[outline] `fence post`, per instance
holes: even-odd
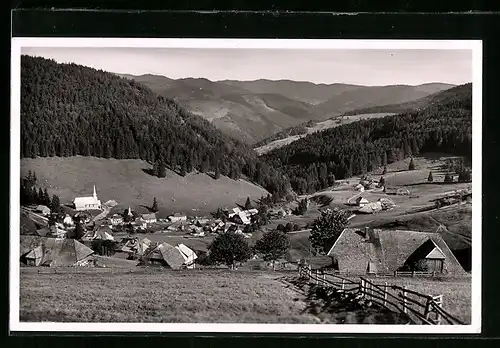
[[[415,272],[416,271],[412,270],[412,277],[415,277]]]
[[[424,313],[424,318],[427,320],[429,320],[430,314],[431,299],[429,297],[426,302]]]
[[[389,283],[385,282],[384,287],[384,295],[383,306],[385,307],[386,305],[388,294],[387,295],[388,284]]]
[[[408,311],[407,306],[407,298],[406,300],[407,293],[406,288],[408,287],[404,286],[403,287],[403,311],[406,315]]]
[[[397,277],[397,271],[394,271],[394,277]]]
[[[318,285],[319,285],[319,270],[315,270],[315,284]]]
[[[443,306],[443,295],[440,295],[435,298],[437,299],[436,303],[439,308],[442,308]],[[436,321],[437,325],[439,325],[441,324],[442,316],[440,312],[438,311],[436,311]]]
[[[365,297],[364,288],[364,281],[362,278],[360,282],[360,286],[361,296],[364,297]]]
[[[345,289],[345,279],[342,279],[342,283],[341,288],[343,292]]]
[[[322,273],[323,286],[327,287],[326,276],[326,274],[323,270]]]

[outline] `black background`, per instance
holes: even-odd
[[[405,1],[386,2],[377,5],[379,13],[340,14],[326,13],[306,13],[304,4],[268,5],[269,11],[255,2],[239,2],[239,10],[235,10],[235,1],[226,1],[225,7],[211,5],[208,1],[186,1],[181,4],[166,1],[163,6],[177,11],[161,12],[136,11],[137,8],[150,9],[155,7],[142,1],[113,2],[99,6],[122,8],[128,11],[107,10],[103,11],[44,10],[43,7],[59,7],[100,8],[84,1],[21,2],[13,6],[11,34],[15,37],[155,37],[224,38],[303,38],[346,39],[483,39],[483,190],[482,263],[482,334],[474,336],[450,336],[444,341],[435,336],[409,335],[288,335],[289,340],[278,334],[166,334],[168,338],[154,338],[155,342],[141,342],[146,344],[179,347],[208,346],[213,347],[242,345],[265,347],[275,347],[281,345],[308,345],[360,347],[375,346],[456,346],[476,344],[494,347],[500,344],[484,338],[500,337],[500,307],[496,288],[498,269],[497,255],[500,213],[496,199],[499,156],[497,136],[498,132],[498,94],[496,88],[498,77],[500,18],[498,14],[481,12],[465,13],[424,13],[420,12],[451,10],[437,0],[420,6],[410,5]],[[51,338],[22,334],[23,337],[9,338],[8,346],[40,346],[91,347],[98,345],[109,347],[137,346],[142,343],[134,338],[88,337],[84,340],[76,337]],[[309,6],[308,10],[355,12],[363,10],[360,1],[351,1],[348,6]],[[489,9],[484,1],[470,1],[466,4],[454,4],[453,12]],[[5,222],[5,242],[8,243],[8,201],[1,210],[0,220]],[[4,145],[0,151],[4,163],[8,163],[8,137],[3,137]],[[407,13],[385,12],[396,8]],[[8,193],[8,180],[3,180],[4,187]],[[284,12],[285,8],[303,12]],[[332,342],[331,337],[345,338]],[[8,258],[4,264],[8,274]],[[188,11],[194,8],[207,11]],[[245,337],[241,342],[236,336]],[[397,337],[405,337],[405,343]],[[224,8],[232,11],[217,11]],[[207,338],[193,336],[213,336]],[[38,9],[29,8],[37,5]]]

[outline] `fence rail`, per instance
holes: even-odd
[[[441,325],[444,321],[450,325],[464,325],[466,324],[443,309],[443,295],[433,296],[417,292],[409,289],[405,286],[390,285],[387,281],[380,285],[360,275],[357,281],[341,276],[337,273],[324,272],[323,270],[313,270],[310,266],[300,265],[298,269],[300,277],[308,280],[316,285],[326,287],[335,288],[343,292],[357,292],[364,299],[394,312],[402,313],[407,316],[410,321],[416,324],[433,325]]]

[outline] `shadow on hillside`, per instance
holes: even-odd
[[[343,294],[333,289],[309,284],[307,280],[296,277],[284,280],[305,296],[306,307],[303,312],[317,316],[321,320],[331,323],[346,324],[408,324],[409,320],[407,316],[403,314],[390,311],[385,308],[372,303],[368,306],[363,300],[359,301],[355,298],[357,294]]]
[[[153,208],[145,205],[139,205],[139,206],[144,208],[147,209],[148,213],[154,213],[154,210],[152,209]]]
[[[156,176],[152,168],[143,168],[142,171],[147,174],[152,176]]]

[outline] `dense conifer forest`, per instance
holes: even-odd
[[[21,156],[25,158],[79,155],[121,159],[144,159],[154,166],[153,174],[162,176],[165,165],[183,175],[196,169],[202,172],[214,172],[215,179],[221,174],[236,179],[243,175],[262,186],[277,197],[284,196],[289,187],[288,180],[276,170],[257,158],[252,149],[241,143],[224,135],[207,121],[188,112],[174,101],[155,94],[148,88],[131,80],[125,79],[104,71],[73,64],[59,64],[52,60],[36,57],[22,56],[21,63]]]
[[[286,146],[273,150],[262,157],[273,167],[283,170],[289,179],[294,190],[298,193],[313,192],[332,185],[336,179],[342,179],[361,174],[388,163],[391,163],[422,152],[432,152],[437,151],[466,156],[470,158],[472,154],[472,87],[470,83],[449,89],[439,103],[432,103],[417,111],[376,119],[365,120],[345,125],[309,135]]]

